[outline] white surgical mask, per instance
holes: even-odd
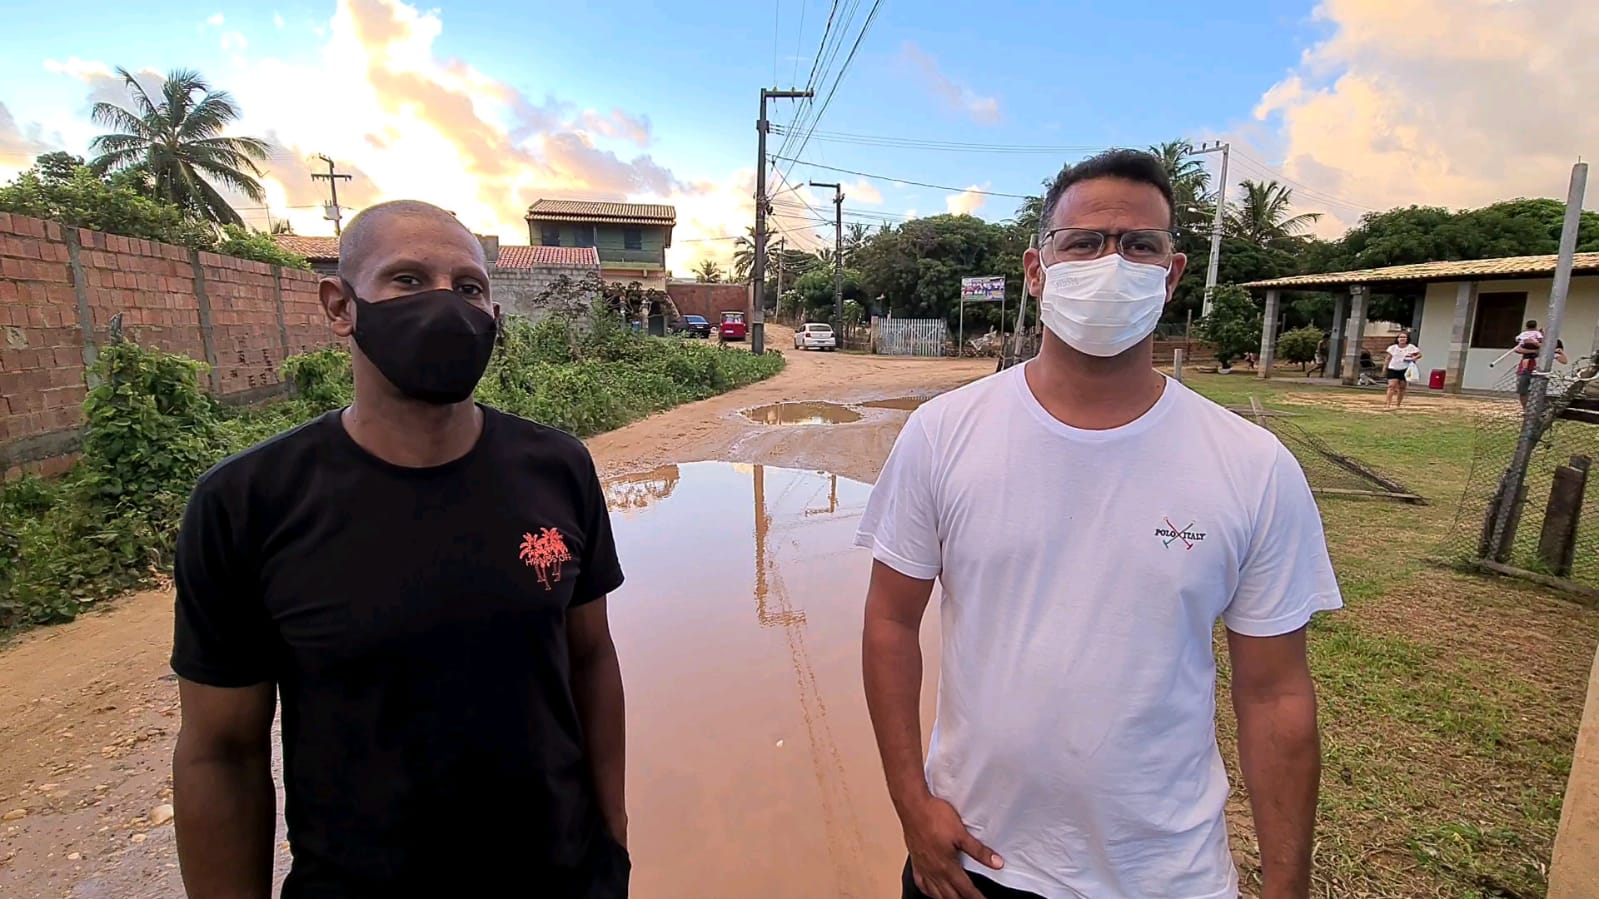
[[[1089,355],[1109,358],[1129,349],[1154,331],[1167,299],[1166,280],[1170,270],[1161,266],[1130,262],[1117,253],[1089,261],[1062,261],[1046,267],[1041,306],[1041,322],[1070,347]]]

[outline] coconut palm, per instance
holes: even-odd
[[[214,89],[195,71],[180,68],[167,74],[157,103],[125,68],[118,68],[132,100],[132,110],[105,101],[94,104],[91,121],[114,131],[94,138],[90,147],[97,155],[90,164],[96,173],[135,172],[153,196],[218,224],[243,224],[242,219],[213,184],[228,188],[257,202],[264,202],[264,192],[255,177],[263,174],[257,163],[267,160],[268,144],[256,138],[225,136],[221,132],[240,115],[229,93]]]
[[[1195,229],[1209,222],[1214,213],[1214,201],[1209,198],[1209,173],[1194,152],[1192,144],[1184,139],[1166,142],[1149,147],[1149,152],[1158,158],[1165,169],[1173,189],[1176,221],[1178,228],[1186,230]]]
[[[724,279],[725,273],[716,261],[711,259],[703,259],[690,271],[703,283],[720,283]]]
[[[1321,217],[1321,213],[1292,214],[1292,190],[1276,181],[1258,182],[1246,179],[1239,183],[1243,193],[1237,204],[1231,204],[1225,219],[1229,233],[1264,246],[1276,246],[1301,236]]]

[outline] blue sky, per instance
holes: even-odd
[[[955,210],[1008,218],[1018,201],[894,183],[889,177],[1004,193],[1026,193],[1085,148],[1226,137],[1235,143],[1233,178],[1280,178],[1297,188],[1303,209],[1328,212],[1327,228],[1343,228],[1371,209],[1408,201],[1471,206],[1509,196],[1557,194],[1575,154],[1599,152],[1599,125],[1565,119],[1529,47],[1558,54],[1569,44],[1572,82],[1596,65],[1578,0],[1277,0],[1241,0],[1232,4],[885,0],[801,158],[872,175],[868,178],[779,161],[794,182],[844,180],[849,220],[886,221]],[[303,233],[321,233],[318,186],[306,179],[308,154],[326,151],[357,174],[346,205],[415,195],[454,207],[476,228],[525,241],[518,212],[538,196],[584,196],[674,202],[682,220],[674,264],[724,252],[749,219],[758,87],[804,85],[819,47],[832,0],[578,4],[478,2],[416,8],[395,0],[176,3],[164,6],[159,21],[139,6],[24,0],[0,46],[0,175],[21,168],[34,151],[61,147],[81,153],[95,130],[87,121],[89,99],[120,94],[110,66],[153,73],[188,65],[236,95],[245,113],[240,130],[274,139],[269,206]],[[834,15],[837,71],[873,3],[843,1]],[[950,151],[903,145],[905,141],[1058,148],[1045,152]],[[797,198],[779,197],[785,228],[799,235],[812,225]],[[775,100],[771,118],[781,125],[815,110]],[[830,192],[807,189],[804,200],[827,213]],[[840,134],[893,138],[897,147],[836,138]],[[1488,126],[1495,116],[1515,121],[1514,134]],[[250,209],[253,223],[265,224],[268,209]]]

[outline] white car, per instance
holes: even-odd
[[[836,337],[830,325],[825,323],[807,323],[794,333],[794,347],[798,350],[816,349],[831,352],[836,348]]]

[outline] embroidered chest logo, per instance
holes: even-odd
[[[1199,543],[1205,539],[1206,533],[1193,530],[1195,522],[1190,522],[1187,526],[1179,528],[1173,523],[1170,517],[1163,517],[1163,526],[1157,526],[1154,532],[1156,536],[1162,539],[1164,546],[1169,548],[1175,543],[1181,543],[1185,551],[1190,551]]]
[[[520,547],[519,558],[528,566],[534,568],[539,582],[547,591],[552,589],[553,584],[560,581],[562,564],[573,559],[558,528],[545,527],[537,533],[525,533]]]

